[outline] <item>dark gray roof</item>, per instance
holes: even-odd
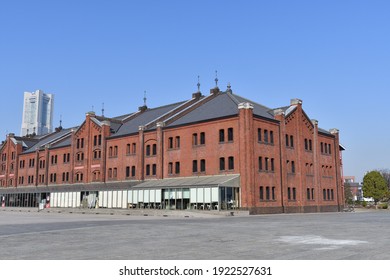
[[[181,105],[186,102],[183,102],[185,101],[177,103],[168,105],[152,109],[147,109],[145,112],[141,113],[135,117],[130,119],[121,126],[117,132],[113,135],[112,136],[114,137],[121,136],[129,134],[136,133],[139,131],[139,126],[142,126],[147,124],[157,119],[163,115],[166,114]]]
[[[184,115],[167,126],[177,126],[192,123],[200,122],[215,119],[238,115],[239,111],[238,108],[238,104],[245,102],[251,103],[254,107],[253,114],[270,119],[274,119],[273,115],[270,112],[270,108],[268,108],[252,101],[241,97],[237,95],[228,93],[219,93],[218,95],[201,105],[197,108]]]
[[[64,147],[71,146],[71,135],[68,135],[68,137],[66,137],[62,140],[55,143],[51,145],[51,148],[60,148]]]
[[[248,102],[252,104],[254,106],[253,113],[255,115],[271,119],[274,119],[274,115],[272,113],[272,109],[265,106],[257,103],[253,101],[242,97],[237,95],[233,94],[233,98],[234,97],[240,102],[238,103]]]
[[[54,145],[57,141],[61,141],[66,135],[72,133],[70,132],[76,128],[70,128],[68,129],[62,129],[61,131],[48,134],[43,137],[37,142],[26,150],[25,149],[24,153],[28,153],[33,152],[37,149],[40,149],[45,147],[45,145],[51,144],[53,143]]]
[[[333,136],[333,134],[332,134],[328,131],[324,129],[320,128],[318,128],[318,131],[321,133],[326,134],[330,136]]]

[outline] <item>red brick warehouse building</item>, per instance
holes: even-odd
[[[119,208],[193,209],[218,211],[236,209],[249,210],[251,214],[272,213],[339,211],[344,205],[342,173],[342,147],[339,143],[339,133],[337,129],[327,131],[319,128],[317,120],[311,120],[303,110],[301,100],[293,98],[289,106],[272,109],[234,94],[229,86],[224,93],[217,87],[211,89],[209,95],[204,96],[198,91],[189,100],[154,108],[140,107],[137,112],[122,116],[110,118],[89,112],[81,126],[67,129],[59,128],[53,133],[39,136],[29,135],[20,137],[10,134],[0,147],[0,193],[3,207],[32,207],[45,200],[49,207],[96,207]]]

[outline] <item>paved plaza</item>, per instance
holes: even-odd
[[[152,216],[111,213],[76,213],[49,211],[7,211],[0,210],[0,224],[1,260],[18,260],[27,259],[48,260],[52,259],[73,260],[168,259],[166,260],[209,259],[245,260],[249,259],[264,260],[334,260],[379,259],[390,260],[390,211],[372,211],[348,213],[284,214],[272,215],[246,216],[232,216],[216,215],[192,212],[177,212],[173,215]]]

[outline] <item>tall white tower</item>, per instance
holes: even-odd
[[[40,90],[38,90],[34,92],[24,92],[24,103],[22,125],[21,132],[21,136],[34,133],[38,135],[46,134],[52,132],[53,124],[53,118],[54,94],[47,94]]]

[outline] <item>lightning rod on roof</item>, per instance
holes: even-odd
[[[218,87],[218,80],[217,69],[215,72],[216,78],[215,79],[216,87]]]
[[[104,103],[102,103],[102,115],[104,118]]]
[[[146,106],[146,100],[147,102],[146,93],[146,89],[144,92],[144,99],[143,97],[144,102],[144,106]]]
[[[200,77],[198,74],[198,83],[197,84],[198,92],[200,92]]]

